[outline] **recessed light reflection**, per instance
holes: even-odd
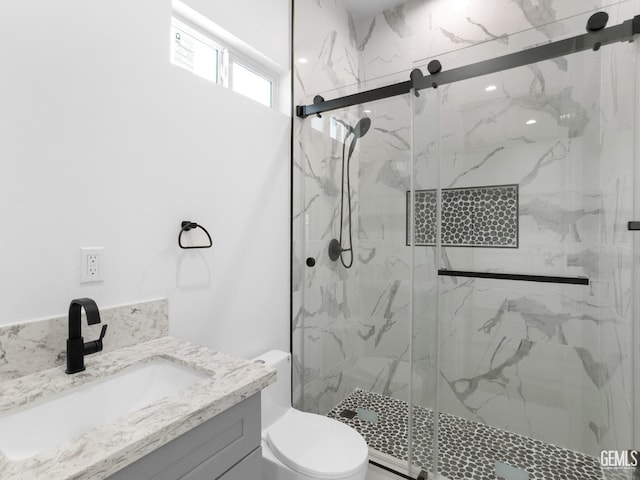
[[[489,92],[497,90],[497,87],[494,85],[490,85],[485,88],[485,91]]]
[[[528,125],[532,125],[537,123],[538,122],[534,119],[530,119],[526,121],[527,126]]]
[[[364,113],[369,114],[371,113],[371,110],[366,109],[365,111],[364,109]]]
[[[299,63],[304,64],[308,62],[308,59],[304,58],[299,58],[298,61]]]
[[[464,9],[468,6],[469,2],[469,0],[453,0],[453,2],[451,2],[450,8],[451,8],[456,11],[460,11]]]

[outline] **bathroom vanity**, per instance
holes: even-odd
[[[259,477],[261,466],[260,433],[260,391],[275,380],[275,371],[268,367],[207,349],[173,337],[165,337],[86,358],[86,371],[67,376],[63,366],[0,382],[0,476],[4,480],[57,479],[162,480],[196,480],[203,479],[242,480]]]
[[[260,418],[260,394],[258,393],[193,429],[133,463],[113,475],[109,476],[107,480],[148,480],[198,480],[202,479],[213,480],[243,480],[260,478],[262,456],[260,446],[261,423]]]

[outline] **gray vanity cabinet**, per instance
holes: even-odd
[[[232,407],[168,443],[109,477],[108,480],[252,480],[262,478],[260,438],[261,433],[260,392]]]

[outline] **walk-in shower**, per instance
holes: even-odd
[[[300,409],[327,414],[356,428],[367,440],[373,461],[412,478],[569,480],[633,479],[634,468],[602,462],[602,452],[638,450],[638,327],[636,308],[640,238],[630,221],[640,220],[638,154],[638,66],[640,22],[635,2],[624,2],[543,26],[549,41],[539,42],[539,30],[528,30],[437,56],[442,70],[427,68],[433,57],[417,63],[398,83],[338,92],[321,92],[326,101],[300,104],[294,184],[294,276],[293,311],[294,401]],[[346,124],[346,136],[334,128],[331,114]],[[347,250],[352,257],[343,263],[335,261]],[[303,258],[315,258],[314,266],[303,266]],[[350,241],[342,243],[348,228]]]

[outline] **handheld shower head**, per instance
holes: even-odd
[[[344,139],[345,142],[350,135],[354,135],[355,138],[361,138],[367,133],[370,128],[371,124],[371,119],[367,117],[363,117],[357,122],[355,126],[352,126],[340,119],[333,117],[333,120],[341,125],[346,129],[347,133]]]
[[[371,126],[371,119],[367,117],[362,117],[352,129],[352,133],[353,133],[355,138],[361,138],[367,133]]]
[[[350,145],[348,156],[348,164],[354,151],[358,139],[363,137],[369,130],[371,126],[371,119],[367,117],[362,117],[358,122],[352,129],[351,133],[353,133],[353,139]]]
[[[367,117],[363,117],[353,126],[350,125],[338,119],[334,119],[345,127],[347,131],[343,141],[342,150],[342,174],[340,204],[340,230],[339,239],[332,239],[329,245],[329,258],[333,261],[340,260],[345,268],[349,268],[353,265],[354,257],[354,252],[352,238],[351,203],[350,162],[356,146],[358,139],[363,137],[369,130],[371,126],[371,119]],[[344,202],[344,187],[345,173],[346,171],[347,197],[348,206],[347,210],[349,219],[348,224],[349,244],[348,248],[342,248],[343,228]],[[350,135],[354,135],[350,144],[348,154],[345,161],[345,153],[346,141]],[[350,260],[347,264],[343,257],[344,252],[350,252]]]

